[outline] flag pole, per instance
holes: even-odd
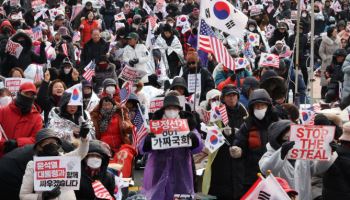
[[[296,40],[296,56],[295,73],[295,92],[294,103],[299,109],[300,105],[298,89],[298,82],[299,68],[299,64],[300,40],[300,25],[301,7],[301,1],[303,0],[299,0],[298,2],[297,19]]]
[[[314,63],[314,32],[315,28],[314,11],[314,0],[311,0],[311,33],[310,50],[310,62],[309,71],[310,69],[309,78],[310,96],[310,105],[313,106],[314,100],[314,91],[313,87],[314,81],[313,73]]]

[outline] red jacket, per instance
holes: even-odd
[[[43,125],[42,119],[40,114],[34,105],[30,114],[22,115],[21,116],[20,109],[16,107],[16,106],[13,100],[8,106],[0,108],[0,124],[3,128],[6,135],[9,139],[15,139],[17,142],[19,147],[29,144],[33,144],[35,141],[35,137],[38,131],[42,129]],[[5,139],[3,137],[0,142],[0,154],[2,153],[4,146]]]
[[[83,24],[83,29],[80,29],[81,33],[81,46],[84,47],[84,46],[91,38],[91,36],[92,30],[100,28],[97,20],[93,20],[91,23],[87,20],[83,20],[81,23],[82,26]]]

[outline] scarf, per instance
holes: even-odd
[[[100,121],[100,131],[101,133],[106,131],[110,122],[111,119],[113,115],[116,111],[116,107],[115,106],[110,110],[101,109],[100,114],[101,112],[102,118]]]

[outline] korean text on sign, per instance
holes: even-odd
[[[291,125],[291,132],[290,141],[295,141],[295,145],[293,147],[289,152],[288,159],[293,159],[314,160],[329,160],[331,155],[331,148],[329,144],[334,138],[335,128],[334,126],[323,126],[301,125]]]
[[[81,169],[80,157],[74,156],[57,156],[53,157],[34,157],[34,191],[48,191],[58,186],[63,190],[79,190],[80,185]]]
[[[150,123],[150,128],[151,132],[155,134],[155,138],[152,138],[152,148],[153,150],[157,150],[175,148],[184,147],[188,147],[192,146],[192,143],[188,135],[189,131],[190,132],[187,121],[186,119],[165,119],[163,120],[151,120]]]

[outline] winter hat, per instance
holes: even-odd
[[[288,29],[288,24],[284,22],[280,22],[277,24],[277,28],[280,29]]]
[[[133,21],[135,21],[137,19],[142,19],[141,15],[137,14],[133,16]]]
[[[194,48],[189,48],[188,53],[187,51],[186,61],[189,62],[198,62],[199,60],[198,54],[197,53]]]
[[[188,91],[186,81],[183,77],[175,77],[173,80],[173,81],[170,87],[170,90],[172,90],[177,86],[183,87],[185,90],[185,97],[188,93]]]
[[[283,119],[285,120],[280,120],[271,124],[268,128],[268,141],[273,149],[278,150],[281,146],[280,141],[278,141],[282,134],[284,134],[288,131],[286,130],[290,130],[290,125],[293,124],[290,120]]]
[[[219,96],[220,98],[221,92],[220,91],[216,89],[213,89],[209,91],[206,95],[206,100],[208,101],[214,98]]]
[[[331,125],[330,119],[329,121],[328,118],[323,114],[317,114],[314,119],[314,125],[324,125],[326,126]]]
[[[117,86],[117,84],[115,80],[111,78],[108,78],[104,80],[103,83],[103,87],[106,88],[108,86]]]
[[[167,107],[174,106],[178,107],[181,111],[182,109],[182,105],[181,107],[180,102],[177,96],[175,96],[169,95],[171,96],[166,96],[164,99],[163,103],[163,107],[161,109],[163,110],[167,108]]]
[[[92,83],[90,81],[86,80],[82,80],[82,88],[88,87],[92,88]]]
[[[259,82],[255,77],[251,76],[252,77],[246,77],[243,82],[242,91],[243,94],[247,96],[248,96],[249,89],[253,89],[254,90],[259,88]]]
[[[163,32],[168,32],[172,33],[172,26],[171,28],[170,24],[166,23],[163,27]]]
[[[267,70],[262,76],[260,80],[260,88],[262,88],[266,90],[269,94],[271,98],[275,100],[281,98],[285,96],[287,92],[287,88],[286,83],[285,83],[283,78],[277,75],[277,73],[273,70]]]
[[[105,55],[101,55],[97,61],[96,64],[97,62],[97,64],[101,62],[105,62],[109,63],[109,61],[106,55],[104,54]]]
[[[73,67],[73,65],[69,58],[67,56],[63,61],[61,66],[64,67],[68,65],[71,65],[69,66]]]
[[[222,99],[226,96],[230,94],[234,94],[238,95],[239,98],[239,92],[237,88],[233,85],[231,84],[229,84],[225,86],[224,87],[222,90],[221,97]]]
[[[36,135],[35,140],[35,144],[33,148],[36,149],[37,145],[38,145],[43,141],[46,139],[51,138],[56,139],[59,145],[63,144],[62,143],[62,142],[59,137],[57,137],[55,132],[52,129],[44,128],[40,130]]]
[[[339,139],[339,140],[346,141],[350,141],[350,122],[348,122],[344,124],[343,127],[343,132],[340,138]]]

